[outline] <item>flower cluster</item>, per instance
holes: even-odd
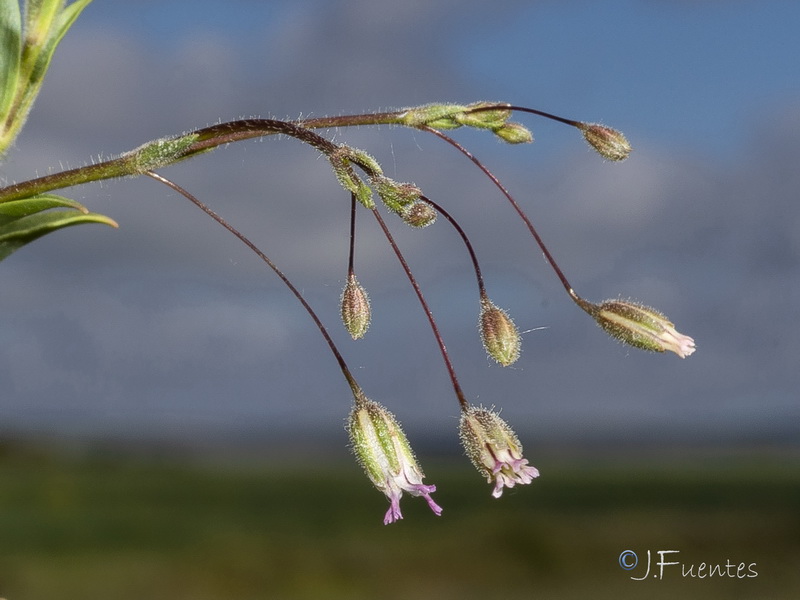
[[[430,225],[437,214],[442,215],[459,233],[471,257],[478,284],[480,337],[487,355],[503,367],[514,364],[520,356],[521,337],[509,314],[490,300],[474,250],[464,230],[444,208],[425,196],[416,185],[396,182],[386,177],[371,157],[357,150],[342,149],[335,151],[334,169],[343,185],[374,214],[405,271],[426,313],[450,375],[461,410],[459,435],[466,454],[480,474],[493,484],[492,496],[500,498],[505,488],[529,484],[539,476],[539,471],[524,458],[522,446],[516,434],[497,411],[471,405],[462,392],[437,325],[415,279],[371,199],[354,180],[353,165],[362,169],[384,205],[408,224],[417,227]],[[488,169],[457,142],[441,131],[465,126],[488,130],[509,143],[531,142],[533,138],[526,127],[507,121],[515,107],[501,104],[478,103],[471,105],[442,104],[409,109],[397,115],[399,122],[434,134],[460,151],[489,176],[522,218],[572,300],[585,311],[611,336],[634,347],[657,352],[671,351],[683,358],[693,353],[695,348],[693,339],[677,332],[671,322],[660,312],[637,303],[615,300],[594,304],[583,299],[574,291],[524,211]],[[383,522],[388,524],[402,518],[399,503],[402,493],[424,497],[435,514],[440,515],[441,509],[430,497],[436,486],[422,484],[422,472],[395,417],[379,404],[366,400],[356,391],[356,400],[348,425],[354,452],[375,486],[386,495],[391,505]],[[623,161],[632,149],[623,134],[603,125],[568,120],[531,109],[518,109],[552,118],[576,127],[590,146],[606,160]],[[369,306],[364,292],[352,274],[354,229],[351,229],[350,271],[342,298],[342,316],[345,326],[354,339],[362,336],[369,321]]]
[[[591,148],[609,161],[623,161],[632,149],[624,135],[608,126],[566,119],[537,110],[503,103],[480,102],[472,104],[434,104],[385,113],[287,121],[252,119],[217,124],[180,136],[154,141],[109,160],[0,188],[0,260],[32,240],[60,228],[84,222],[116,223],[99,215],[94,215],[76,202],[47,193],[51,190],[107,178],[144,174],[179,192],[247,245],[278,275],[311,316],[336,359],[355,399],[347,424],[353,452],[374,486],[386,496],[390,504],[383,521],[387,524],[403,519],[399,501],[404,493],[423,498],[437,517],[443,510],[431,497],[437,486],[423,483],[424,475],[396,418],[386,407],[365,397],[328,331],[297,288],[258,247],[191,194],[153,170],[234,141],[276,134],[291,136],[319,150],[330,164],[335,176],[351,198],[350,250],[347,277],[340,301],[340,315],[345,328],[354,341],[368,332],[372,316],[369,297],[354,272],[356,210],[367,210],[376,219],[421,303],[447,368],[460,409],[459,435],[466,454],[481,475],[493,486],[492,495],[498,499],[506,488],[532,483],[540,472],[523,457],[522,445],[511,427],[494,410],[473,406],[463,393],[438,326],[417,282],[381,214],[383,208],[414,228],[428,227],[441,215],[459,234],[471,258],[478,286],[478,330],[487,356],[505,368],[520,358],[521,336],[509,314],[490,300],[475,252],[463,228],[446,209],[428,197],[415,184],[388,179],[375,159],[365,152],[330,140],[314,130],[344,126],[371,124],[400,125],[433,134],[459,151],[486,175],[517,212],[572,301],[592,317],[607,334],[633,347],[656,352],[670,351],[685,359],[695,351],[694,339],[680,333],[661,312],[630,300],[609,300],[596,304],[583,299],[575,292],[525,212],[489,169],[444,131],[467,127],[487,131],[508,144],[532,143],[533,135],[524,125],[509,121],[514,112],[533,113],[577,128]],[[54,45],[69,25],[66,17],[52,24],[37,8],[28,19]],[[24,50],[45,70],[53,49],[48,46]],[[8,98],[17,97],[37,81],[8,80]],[[8,146],[8,132],[0,131],[0,153]],[[80,210],[79,217],[66,211],[46,213],[54,208]],[[74,17],[86,0],[69,5]],[[8,122],[24,120],[26,109]]]
[[[443,510],[431,497],[437,486],[423,484],[424,474],[401,427],[393,414],[380,404],[364,397],[362,393],[356,392],[354,405],[348,418],[347,427],[354,454],[375,487],[387,496],[390,505],[384,518],[384,524],[393,523],[403,518],[399,503],[403,493],[424,498],[435,515],[440,516]],[[496,412],[480,407],[469,406],[462,413],[459,428],[460,437],[466,453],[477,469],[490,483],[494,481],[493,497],[500,498],[505,488],[528,484],[539,476],[539,471],[522,456],[522,446],[513,430]]]

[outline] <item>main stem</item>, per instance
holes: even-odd
[[[173,139],[178,139],[194,135],[198,138],[177,155],[170,158],[169,164],[183,160],[233,142],[279,134],[293,137],[327,154],[336,150],[337,145],[310,130],[312,129],[350,126],[397,123],[402,112],[320,118],[294,122],[271,119],[248,119],[219,124],[199,129]],[[26,198],[54,190],[101,180],[144,174],[137,162],[137,149],[108,160],[32,179],[0,188],[0,202]]]
[[[248,119],[219,124],[199,129],[174,139],[195,135],[198,139],[178,154],[170,157],[165,164],[149,165],[143,169],[137,161],[137,149],[112,159],[32,179],[0,188],[0,202],[26,198],[50,191],[101,180],[142,174],[146,171],[165,166],[232,142],[278,134],[284,134],[301,140],[328,154],[336,145],[309,130],[376,125],[402,125],[407,124],[403,119],[409,109],[395,111],[303,119],[294,122],[271,119]],[[504,109],[531,113],[577,127],[579,122],[534,109],[498,103],[469,108],[470,112]],[[428,130],[426,126],[413,125],[418,128]]]

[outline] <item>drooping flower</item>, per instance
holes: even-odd
[[[476,468],[491,483],[494,479],[495,485],[492,495],[497,499],[502,495],[504,486],[510,488],[518,484],[528,484],[540,474],[522,455],[522,446],[513,430],[496,412],[480,407],[470,407],[462,413],[459,429],[460,437],[467,454]]]
[[[348,430],[355,455],[376,488],[388,497],[390,505],[384,519],[384,524],[389,524],[403,518],[399,503],[404,491],[413,496],[422,496],[436,516],[441,515],[442,510],[429,495],[436,491],[436,486],[422,484],[424,475],[398,422],[392,413],[377,402],[362,397],[357,399],[348,419]]]
[[[583,307],[609,335],[625,343],[641,349],[658,352],[672,351],[682,358],[686,358],[696,350],[694,339],[676,331],[673,324],[666,316],[652,308],[633,302],[621,300],[608,300],[597,305],[588,303]]]

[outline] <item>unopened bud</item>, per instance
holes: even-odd
[[[348,146],[342,145],[339,149],[348,160],[358,165],[373,176],[378,176],[382,175],[382,170],[377,160],[366,152],[362,150]]]
[[[411,183],[399,183],[387,177],[380,175],[371,179],[379,196],[387,207],[398,215],[408,224],[414,227],[421,228],[426,227],[434,222],[437,216],[436,210],[427,202],[422,199],[422,190]]]
[[[497,103],[487,102],[478,102],[467,106],[464,111],[453,116],[455,121],[465,126],[481,129],[486,129],[495,130],[505,125],[512,114],[508,104],[502,105]],[[484,110],[476,110],[486,107]]]
[[[598,124],[581,123],[577,125],[586,140],[593,149],[606,159],[614,161],[621,161],[627,158],[631,151],[631,147],[628,141],[622,133],[614,129]]]
[[[392,523],[402,518],[399,502],[403,492],[424,497],[432,511],[438,516],[443,511],[429,495],[437,490],[435,485],[424,485],[422,481],[424,477],[422,470],[418,464],[408,441],[394,415],[381,405],[364,397],[360,397],[351,411],[347,426],[354,453],[375,487],[386,495],[390,502],[390,507],[384,518],[384,524]]]
[[[479,329],[484,347],[488,355],[503,366],[509,366],[517,360],[520,354],[521,338],[517,329],[513,322],[506,312],[492,303],[487,297],[481,299],[481,309],[479,323]]]
[[[495,481],[495,487],[491,495],[498,499],[502,494],[504,486],[510,488],[518,484],[528,484],[539,475],[538,469],[528,464],[528,460],[522,456],[522,446],[512,428],[495,412],[484,408],[470,407],[462,413],[459,428],[461,441],[467,455],[480,473],[490,482]]]
[[[423,200],[418,200],[406,207],[401,211],[401,217],[405,223],[416,228],[424,228],[434,223],[437,217],[437,211],[427,202]]]
[[[350,273],[347,283],[343,291],[341,299],[341,316],[345,327],[355,341],[364,336],[369,327],[371,320],[371,309],[369,299],[365,290],[358,281],[354,274]]]
[[[422,190],[413,184],[397,182],[385,176],[372,177],[372,181],[380,198],[389,209],[398,214],[402,214],[407,207],[419,199],[422,194]]]
[[[511,122],[505,124],[502,126],[493,130],[494,134],[507,143],[514,144],[529,143],[533,142],[533,135],[531,131],[519,123]]]
[[[462,114],[467,108],[466,106],[453,104],[432,104],[408,109],[400,117],[401,124],[411,127],[415,127],[428,126],[437,129],[454,129],[462,126],[456,119],[456,115]]]
[[[649,307],[636,303],[620,300],[608,300],[598,305],[587,303],[585,309],[608,334],[622,342],[641,349],[656,352],[672,351],[682,358],[689,356],[695,351],[695,342],[691,337],[678,333],[665,315]]]
[[[367,208],[371,209],[375,207],[374,201],[372,199],[372,190],[354,171],[348,158],[339,154],[329,155],[329,161],[336,177],[342,186],[348,191],[352,192],[360,203]]]

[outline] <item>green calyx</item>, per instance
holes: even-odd
[[[487,298],[481,299],[481,309],[479,321],[479,329],[483,345],[488,355],[501,365],[508,366],[514,363],[519,358],[521,346],[521,337],[512,320],[505,311],[494,304]]]
[[[458,121],[456,116],[465,112],[468,108],[467,106],[454,104],[431,104],[427,105],[408,109],[401,117],[401,124],[411,127],[419,127],[426,126],[438,129],[454,129],[463,125]]]
[[[426,127],[443,130],[457,128],[463,126],[491,131],[505,142],[515,144],[533,142],[533,137],[530,131],[521,124],[508,121],[512,113],[510,105],[506,103],[478,102],[467,105],[449,104],[433,104],[406,110],[400,117],[400,122],[404,125],[417,128]]]
[[[421,198],[422,192],[419,188],[409,183],[399,183],[387,177],[380,176],[373,178],[373,183],[379,196],[383,202],[389,209],[398,214],[402,214],[406,208]]]
[[[373,483],[380,489],[385,485],[388,478],[399,473],[401,468],[401,463],[409,463],[418,468],[412,451],[406,437],[392,413],[378,403],[365,398],[352,409],[348,424],[348,428],[354,453]]]
[[[368,295],[363,287],[358,281],[354,274],[350,273],[347,283],[343,291],[341,299],[341,315],[343,323],[348,332],[354,340],[362,338],[366,333],[369,327],[371,320],[371,309]]]
[[[365,152],[346,146],[340,146],[328,155],[328,159],[337,179],[344,188],[354,194],[359,203],[369,209],[373,209],[375,204],[372,198],[372,189],[353,171],[353,163],[364,170],[374,180],[382,179],[382,169],[375,159]]]
[[[462,125],[482,129],[486,129],[494,131],[506,124],[511,115],[511,110],[503,107],[497,103],[487,102],[479,102],[468,105],[464,111],[455,115],[455,120]]]

